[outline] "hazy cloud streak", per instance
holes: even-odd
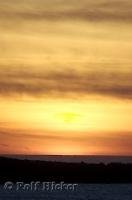
[[[89,20],[93,20],[97,21],[102,20],[132,20],[132,14],[131,10],[132,2],[129,0],[120,0],[116,1],[112,0],[113,1],[100,0],[96,1],[82,0],[81,2],[78,0],[77,1],[71,0],[66,1],[62,0],[61,1],[55,0],[48,2],[48,0],[42,1],[44,0],[40,0],[36,2],[35,0],[29,0],[25,2],[23,2],[14,0],[12,1],[5,1],[7,2],[2,1],[0,2],[1,10],[0,15],[1,17],[10,18],[26,19],[33,20],[40,20],[44,19],[49,20],[63,20],[72,19]]]
[[[79,73],[74,70],[69,71],[63,70],[65,71],[60,71],[46,72],[42,70],[41,72],[37,73],[29,71],[27,72],[20,69],[16,72],[9,70],[9,72],[1,68],[0,71],[0,95],[19,95],[24,94],[34,96],[34,97],[38,95],[42,96],[46,94],[47,95],[60,95],[64,93],[67,94],[71,94],[76,95],[80,94],[85,95],[94,94],[101,95],[114,96],[112,97],[131,99],[132,97],[132,84],[131,73],[127,72],[101,71],[96,70],[95,72],[91,70],[86,72]]]

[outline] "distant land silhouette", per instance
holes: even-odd
[[[28,160],[24,159],[23,160],[14,158],[0,157],[0,182],[2,183],[8,181],[16,182],[19,181],[29,182],[30,181],[43,181],[41,182],[49,181],[53,181],[60,182],[60,181],[76,183],[132,183],[132,163],[107,163],[109,164],[101,163],[87,163],[83,162],[77,163],[70,162],[68,163],[64,162],[50,161]]]
[[[4,157],[20,159],[36,160],[45,161],[50,161],[65,162],[69,162],[78,163],[82,162],[89,163],[102,163],[106,164],[115,162],[122,163],[132,163],[132,156],[128,156],[108,155],[22,155],[16,154],[18,155],[4,155]]]

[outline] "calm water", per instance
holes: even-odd
[[[132,200],[132,184],[81,184],[80,186],[79,184],[75,191],[63,191],[55,192],[57,191],[49,192],[44,191],[38,192],[24,191],[8,191],[4,189],[3,190],[3,186],[0,186],[0,200],[27,200],[25,199],[34,200]]]

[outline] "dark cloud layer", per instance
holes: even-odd
[[[102,0],[94,1],[84,0],[80,1],[78,0],[76,1],[72,0],[64,1],[65,0],[57,1],[51,0],[49,4],[48,0],[44,1],[37,1],[37,3],[33,0],[28,0],[24,2],[19,1],[6,1],[6,3],[5,4],[2,0],[0,4],[1,9],[0,16],[5,18],[9,18],[15,17],[16,19],[19,18],[32,20],[33,19],[39,20],[43,19],[54,20],[74,19],[89,20],[132,20],[132,11],[131,13],[132,2],[129,0],[120,0],[116,1],[112,0],[112,1]]]
[[[0,22],[4,28],[2,32],[2,39],[1,55],[8,59],[14,57],[18,58],[25,55],[34,59],[34,55],[50,55],[56,60],[56,55],[62,56],[68,52],[68,55],[73,52],[70,50],[73,48],[79,52],[85,52],[85,48],[88,58],[91,54],[96,60],[96,51],[97,53],[97,59],[104,57],[111,61],[111,59],[116,60],[116,55],[118,55],[120,61],[123,55],[124,60],[131,57],[130,53],[131,47],[129,43],[131,36],[130,28],[127,34],[121,37],[119,32],[115,31],[111,32],[113,35],[109,37],[109,33],[103,34],[103,29],[100,34],[102,41],[95,30],[87,30],[91,35],[91,44],[90,42],[89,33],[85,40],[82,40],[82,34],[75,41],[73,37],[69,40],[70,36],[65,33],[67,37],[62,37],[63,32],[61,32],[59,28],[57,34],[52,34],[58,37],[51,37],[51,29],[49,32],[49,38],[45,35],[37,34],[35,38],[32,29],[26,36],[26,28],[19,31],[13,28],[15,24],[18,28],[18,23],[17,19],[22,19],[20,25],[24,24],[28,21],[27,26],[31,24],[36,27],[36,33],[40,33],[41,28],[37,29],[38,27],[34,21],[43,19],[58,20],[70,19],[85,20],[132,20],[132,1],[128,0],[113,0],[109,1],[105,0],[66,0],[29,0],[25,1],[17,0],[8,1],[0,0]],[[81,66],[77,67],[81,71],[74,70],[70,66],[70,71],[66,70],[64,66],[58,68],[63,70],[57,71],[58,67],[53,65],[54,69],[48,71],[48,66],[44,66],[42,70],[39,70],[40,66],[32,66],[32,68],[25,67],[26,70],[23,70],[23,66],[18,66],[14,67],[11,65],[7,67],[0,65],[0,95],[30,95],[35,97],[43,95],[49,96],[50,95],[55,95],[60,96],[72,94],[76,96],[93,94],[110,96],[119,98],[132,99],[132,68],[126,69],[120,70],[120,65],[118,71],[116,64],[111,71],[107,65],[103,68],[90,66],[86,67],[89,71],[81,70]],[[116,43],[118,39],[118,34],[121,43]],[[84,46],[85,42],[91,46],[88,47]],[[42,39],[47,37],[47,44],[46,42]],[[111,48],[110,42],[112,42],[113,47]],[[8,29],[10,22],[12,26]],[[79,53],[80,58],[81,57],[83,53]],[[33,24],[29,21],[33,19]],[[57,42],[54,40],[58,40],[58,46],[57,48]],[[73,40],[73,45],[69,45]],[[82,26],[80,25],[75,32]],[[115,52],[115,56],[113,55],[112,51]],[[78,53],[75,58],[76,60],[78,57]],[[10,34],[11,29],[14,31]],[[94,38],[96,42],[92,42]],[[120,50],[119,44],[122,46]],[[92,45],[96,45],[93,49]],[[25,59],[22,63],[26,63]],[[101,47],[101,40],[102,42],[102,50]],[[62,55],[61,53],[61,49],[58,48],[62,48]],[[52,40],[50,43],[50,36]],[[117,23],[118,26],[121,23]],[[38,57],[38,63],[40,62]],[[59,36],[61,36],[59,41]],[[81,40],[83,44],[81,45]],[[46,49],[48,53],[46,54]]]
[[[76,70],[66,71],[68,70],[58,71],[56,70],[52,72],[38,71],[34,72],[30,71],[24,71],[20,69],[16,71],[10,70],[5,70],[1,68],[0,71],[0,95],[20,95],[24,94],[29,95],[36,97],[39,95],[41,96],[46,95],[56,95],[63,96],[63,94],[84,95],[88,95],[92,94],[112,96],[114,97],[121,98],[132,99],[132,76],[131,71],[116,71],[98,70],[94,71],[94,70],[87,71],[83,71],[79,74]]]

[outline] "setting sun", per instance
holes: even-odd
[[[77,122],[77,118],[80,117],[79,114],[74,113],[70,112],[66,112],[68,113],[60,113],[57,115],[58,119],[62,120],[66,123],[76,123]]]

